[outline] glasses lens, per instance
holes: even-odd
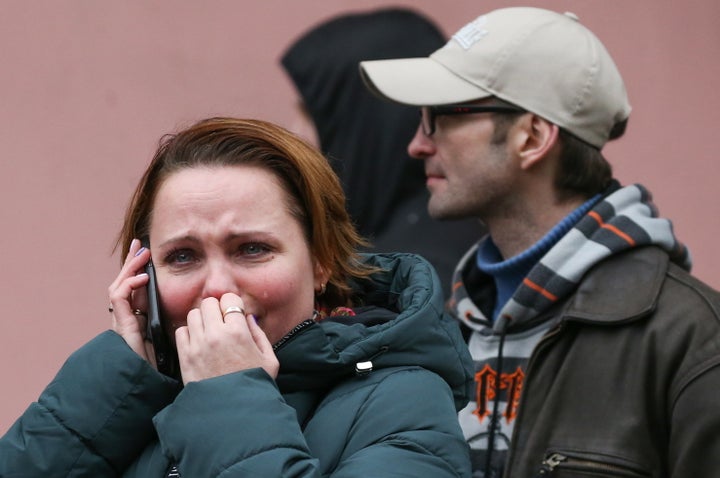
[[[434,131],[434,118],[430,108],[426,107],[422,107],[420,111],[421,111],[421,124],[423,132],[426,136],[431,136]]]

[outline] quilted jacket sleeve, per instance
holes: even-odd
[[[152,417],[173,399],[179,387],[178,383],[161,375],[129,348],[120,336],[107,330],[70,356],[55,378],[0,440],[0,476],[21,477],[118,476],[154,436]]]

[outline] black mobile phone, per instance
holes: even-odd
[[[147,294],[148,303],[147,318],[147,327],[146,336],[152,342],[158,371],[168,376],[179,379],[179,368],[177,354],[164,328],[164,324],[161,316],[159,298],[156,277],[153,263],[150,259],[145,267],[145,271],[148,275]],[[149,241],[145,238],[142,242],[144,247],[149,248]]]

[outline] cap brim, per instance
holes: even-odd
[[[438,62],[430,58],[409,58],[401,59],[366,61],[361,62],[359,67],[362,78],[369,90],[374,94],[382,98],[399,103],[417,106],[428,106],[458,103],[488,97],[490,93],[464,80],[451,72]]]

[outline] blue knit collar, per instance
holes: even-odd
[[[497,289],[495,306],[492,319],[494,320],[502,307],[511,297],[523,279],[540,259],[584,216],[601,200],[602,195],[598,194],[585,202],[571,212],[558,223],[544,236],[529,248],[519,254],[504,261],[497,247],[489,236],[478,248],[476,256],[477,265],[480,270],[493,277]]]

